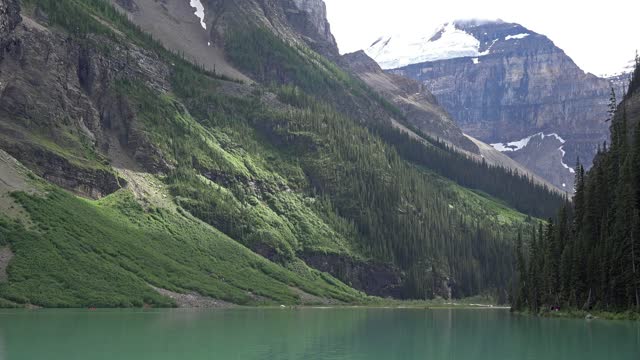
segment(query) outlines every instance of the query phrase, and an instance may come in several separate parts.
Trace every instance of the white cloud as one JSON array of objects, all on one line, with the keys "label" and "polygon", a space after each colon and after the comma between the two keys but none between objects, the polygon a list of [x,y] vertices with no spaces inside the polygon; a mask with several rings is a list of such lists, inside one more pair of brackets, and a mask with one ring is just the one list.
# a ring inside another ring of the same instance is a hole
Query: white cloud
[{"label": "white cloud", "polygon": [[640,48],[640,41],[637,37],[637,15],[640,11],[640,2],[628,0],[611,0],[604,3],[592,1],[579,2],[573,1],[543,0],[523,2],[516,2],[512,0],[467,0],[432,2],[421,0],[325,0],[333,32],[343,53],[359,50],[367,47],[381,36],[402,33],[425,33],[446,22],[456,19],[478,18],[483,19],[501,19],[505,21],[518,23],[536,32],[546,35],[568,54],[584,70],[597,74],[611,73],[620,70],[629,59],[633,58],[635,50]]}]

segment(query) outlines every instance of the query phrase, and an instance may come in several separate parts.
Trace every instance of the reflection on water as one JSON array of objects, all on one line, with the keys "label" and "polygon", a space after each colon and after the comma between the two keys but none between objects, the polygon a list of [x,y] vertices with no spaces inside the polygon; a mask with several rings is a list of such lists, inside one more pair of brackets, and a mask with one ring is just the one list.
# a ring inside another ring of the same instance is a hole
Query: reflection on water
[{"label": "reflection on water", "polygon": [[514,316],[503,310],[327,309],[235,309],[210,311],[182,310],[120,310],[98,311],[62,310],[18,311],[0,311],[0,359],[152,359],[156,360],[173,359],[187,360],[196,359],[420,359],[496,359],[576,359],[585,360],[609,358],[623,360],[640,358],[640,323],[550,319]]},{"label": "reflection on water", "polygon": [[0,360],[7,359],[8,357],[5,351],[4,338],[3,330],[2,329],[2,325],[0,325]]}]

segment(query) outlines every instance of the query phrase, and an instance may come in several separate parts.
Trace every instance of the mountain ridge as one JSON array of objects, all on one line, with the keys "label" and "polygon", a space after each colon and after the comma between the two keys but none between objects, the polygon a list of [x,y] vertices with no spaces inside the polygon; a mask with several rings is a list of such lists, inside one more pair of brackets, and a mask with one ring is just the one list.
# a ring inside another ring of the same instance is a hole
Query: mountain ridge
[{"label": "mountain ridge", "polygon": [[[611,84],[606,80],[584,72],[560,49],[549,39],[518,24],[507,23],[484,22],[480,23],[451,23],[445,29],[453,27],[467,39],[473,39],[473,54],[413,64],[387,71],[419,80],[434,94],[444,108],[451,113],[465,133],[491,144],[513,142],[541,132],[548,134],[555,133],[567,140],[566,144],[551,144],[539,157],[521,156],[517,160],[556,186],[571,192],[570,187],[561,185],[572,184],[573,174],[557,158],[564,158],[564,164],[573,164],[578,156],[588,168],[597,149],[607,138],[606,111]],[[512,152],[507,155],[514,157],[516,153]]]}]

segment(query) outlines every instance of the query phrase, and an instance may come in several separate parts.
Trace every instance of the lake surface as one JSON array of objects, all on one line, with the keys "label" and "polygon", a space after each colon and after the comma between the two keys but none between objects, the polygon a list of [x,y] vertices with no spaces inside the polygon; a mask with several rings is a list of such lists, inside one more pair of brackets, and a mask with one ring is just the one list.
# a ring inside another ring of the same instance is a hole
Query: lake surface
[{"label": "lake surface", "polygon": [[640,322],[543,319],[513,315],[506,310],[335,309],[231,309],[227,310],[101,310],[95,311],[73,310],[46,310],[30,311],[0,310],[0,360],[119,359],[187,360],[198,359],[363,359],[403,359],[456,360],[460,359],[505,360],[538,359],[543,360],[640,359]]}]

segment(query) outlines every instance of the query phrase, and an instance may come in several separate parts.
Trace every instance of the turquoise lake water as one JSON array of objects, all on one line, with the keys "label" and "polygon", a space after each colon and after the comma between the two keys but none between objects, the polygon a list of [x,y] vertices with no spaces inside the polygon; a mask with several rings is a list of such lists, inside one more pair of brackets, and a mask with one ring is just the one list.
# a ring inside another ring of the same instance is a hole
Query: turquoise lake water
[{"label": "turquoise lake water", "polygon": [[640,360],[640,322],[569,319],[545,319],[514,315],[505,310],[465,310],[367,309],[339,308],[334,309],[245,309],[211,310],[41,310],[34,311],[0,310],[0,359],[18,360],[125,359],[181,360],[210,359],[360,359],[364,360],[393,359],[465,360],[469,359],[502,360],[538,359],[543,360],[588,360],[593,359],[626,360]]}]

